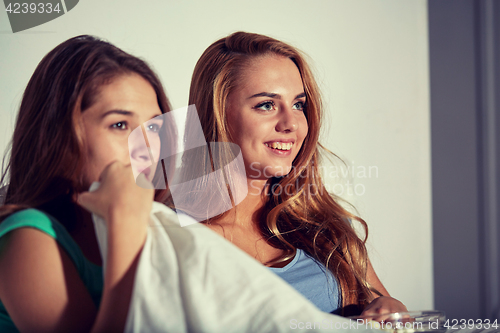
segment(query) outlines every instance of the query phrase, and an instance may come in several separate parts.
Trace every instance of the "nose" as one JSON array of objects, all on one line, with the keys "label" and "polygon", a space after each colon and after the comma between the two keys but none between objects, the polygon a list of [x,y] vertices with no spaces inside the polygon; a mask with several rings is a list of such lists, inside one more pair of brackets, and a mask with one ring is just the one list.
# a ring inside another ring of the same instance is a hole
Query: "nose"
[{"label": "nose", "polygon": [[143,132],[141,127],[139,127],[134,130],[131,133],[128,140],[130,158],[133,163],[133,161],[140,162],[143,164],[146,162],[151,162],[152,157],[150,149],[147,144],[146,137]]},{"label": "nose", "polygon": [[276,131],[286,133],[293,132],[297,131],[299,125],[298,120],[295,113],[294,114],[294,110],[289,107],[285,107],[280,110],[279,117],[276,127]]},{"label": "nose", "polygon": [[131,152],[131,156],[132,160],[134,160],[142,162],[148,162],[152,160],[150,152],[150,149],[147,147],[143,147],[135,149]]}]

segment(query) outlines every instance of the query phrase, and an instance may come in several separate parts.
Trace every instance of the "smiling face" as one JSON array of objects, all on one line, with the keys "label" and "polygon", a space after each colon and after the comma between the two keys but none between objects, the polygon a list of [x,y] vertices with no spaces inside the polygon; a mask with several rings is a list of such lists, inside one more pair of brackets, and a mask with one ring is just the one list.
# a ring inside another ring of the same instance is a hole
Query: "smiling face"
[{"label": "smiling face", "polygon": [[143,78],[136,74],[126,74],[113,79],[110,83],[101,87],[95,103],[82,113],[82,118],[86,141],[87,151],[87,162],[85,170],[85,185],[87,186],[94,181],[98,180],[101,173],[107,165],[114,161],[119,161],[126,165],[131,164],[135,174],[143,172],[149,180],[153,179],[156,162],[152,162],[150,154],[146,146],[142,144],[143,140],[130,140],[138,143],[129,146],[129,136],[134,129],[143,125],[147,135],[148,142],[152,152],[154,161],[158,160],[160,148],[160,142],[159,131],[163,124],[162,117],[152,118],[163,115],[157,101],[157,96],[151,85]]},{"label": "smiling face", "polygon": [[240,73],[240,80],[241,84],[230,93],[228,100],[227,119],[231,136],[234,142],[240,146],[245,164],[248,179],[264,179],[286,175],[291,171],[293,161],[297,155],[308,132],[308,126],[305,114],[306,100],[301,75],[296,65],[288,58],[276,55],[265,55],[253,59]]}]

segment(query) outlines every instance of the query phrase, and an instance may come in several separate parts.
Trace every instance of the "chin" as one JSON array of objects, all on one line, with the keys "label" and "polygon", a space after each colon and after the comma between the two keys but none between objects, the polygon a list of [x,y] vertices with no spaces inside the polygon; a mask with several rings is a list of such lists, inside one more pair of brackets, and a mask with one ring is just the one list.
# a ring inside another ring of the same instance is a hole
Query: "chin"
[{"label": "chin", "polygon": [[292,164],[276,165],[272,165],[266,164],[259,162],[254,162],[246,166],[247,179],[259,179],[263,180],[268,179],[275,177],[283,177],[287,175],[294,170]]},{"label": "chin", "polygon": [[268,176],[268,178],[275,177],[283,177],[288,175],[292,170],[292,166],[288,165],[284,166],[276,166],[268,168],[267,171],[265,168],[265,176]]},{"label": "chin", "polygon": [[288,173],[278,173],[272,177],[283,177],[287,176],[290,172],[286,172]]}]

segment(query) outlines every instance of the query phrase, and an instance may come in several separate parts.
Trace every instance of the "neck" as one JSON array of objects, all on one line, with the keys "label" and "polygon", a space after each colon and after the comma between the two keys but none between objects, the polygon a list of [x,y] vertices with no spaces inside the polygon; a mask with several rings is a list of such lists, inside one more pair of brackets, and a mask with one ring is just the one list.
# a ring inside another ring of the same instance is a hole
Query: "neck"
[{"label": "neck", "polygon": [[77,206],[77,214],[75,228],[69,232],[75,241],[81,249],[84,255],[88,260],[97,265],[102,265],[102,260],[94,228],[94,225],[91,214],[87,211],[79,206]]},{"label": "neck", "polygon": [[263,193],[266,189],[267,180],[247,179],[248,193],[245,198],[229,211],[221,218],[213,222],[220,225],[230,225],[235,224],[241,227],[252,229],[258,225],[258,217],[255,213],[264,205]]},{"label": "neck", "polygon": [[[256,213],[265,205],[265,197],[263,191],[267,191],[267,180],[247,179],[248,189],[248,193],[243,200],[222,217],[215,221],[211,221],[206,225],[263,264],[267,265],[282,257],[284,253],[283,249],[276,248],[269,244],[262,235],[259,224],[259,217]],[[275,267],[282,267],[290,261],[281,262]]]}]

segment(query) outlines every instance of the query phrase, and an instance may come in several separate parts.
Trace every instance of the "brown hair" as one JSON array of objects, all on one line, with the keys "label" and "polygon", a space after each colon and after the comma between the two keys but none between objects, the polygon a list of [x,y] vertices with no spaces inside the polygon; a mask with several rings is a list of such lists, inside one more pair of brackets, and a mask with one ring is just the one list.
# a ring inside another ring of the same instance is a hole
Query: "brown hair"
[{"label": "brown hair", "polygon": [[[324,264],[335,276],[339,284],[342,300],[340,305],[345,308],[354,305],[363,307],[371,298],[370,289],[366,281],[367,262],[366,239],[368,232],[366,223],[360,218],[352,214],[341,206],[337,199],[326,191],[318,169],[320,156],[318,140],[322,115],[322,106],[319,90],[310,69],[299,51],[287,44],[266,36],[242,32],[237,32],[215,42],[207,48],[198,61],[193,73],[190,90],[189,104],[196,104],[206,142],[223,141],[231,141],[226,115],[228,95],[238,86],[241,70],[253,58],[270,54],[287,57],[295,63],[301,75],[307,100],[306,115],[308,126],[308,134],[293,164],[292,172],[283,177],[268,179],[269,189],[264,206],[259,213],[260,219],[260,231],[272,246],[285,250],[285,254],[279,261],[285,260],[294,255],[296,248],[300,248]],[[362,241],[350,224],[354,220],[358,221],[365,230],[365,237]],[[279,188],[288,190],[277,194],[273,189]],[[311,187],[316,189],[316,194],[310,195]]]},{"label": "brown hair", "polygon": [[[86,190],[83,186],[83,170],[85,163],[83,134],[79,127],[81,114],[95,102],[101,86],[109,83],[117,76],[134,73],[139,75],[151,84],[156,93],[159,107],[164,114],[172,109],[159,79],[144,61],[125,52],[109,43],[92,36],[82,35],[70,39],[57,46],[44,57],[35,70],[24,92],[13,136],[9,161],[2,176],[1,184],[8,187],[5,198],[5,205],[0,208],[0,216],[3,217],[17,210],[28,207],[39,208],[54,216],[68,228],[71,219],[75,213],[75,205],[72,198],[73,193]],[[174,145],[175,140],[161,140],[170,143]],[[156,176],[162,176],[163,172],[158,172]],[[163,190],[158,196],[165,195]],[[170,134],[175,139],[175,133]]]}]

